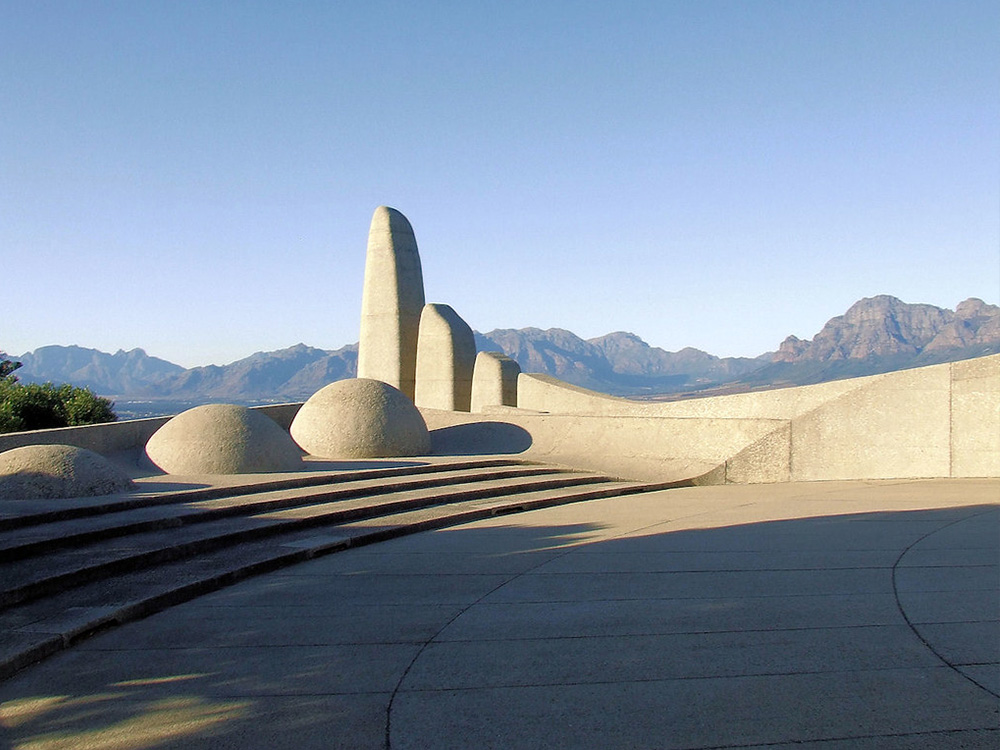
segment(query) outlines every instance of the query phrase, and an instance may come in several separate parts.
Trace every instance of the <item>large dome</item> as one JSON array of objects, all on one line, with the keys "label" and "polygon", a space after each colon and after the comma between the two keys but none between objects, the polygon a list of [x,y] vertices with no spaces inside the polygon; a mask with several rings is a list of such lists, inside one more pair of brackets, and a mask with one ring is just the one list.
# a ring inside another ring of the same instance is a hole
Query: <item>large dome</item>
[{"label": "large dome", "polygon": [[324,458],[367,458],[424,455],[430,453],[430,436],[422,416],[410,399],[397,389],[379,380],[359,378],[335,382],[319,390],[302,406],[291,425],[291,436],[307,453]]},{"label": "large dome", "polygon": [[0,453],[0,499],[37,499],[97,496],[118,493],[132,489],[133,483],[125,472],[102,456],[89,450],[67,445],[29,445]]},{"label": "large dome", "polygon": [[227,404],[212,404],[192,408],[172,418],[151,436],[146,445],[146,455],[157,467],[170,474],[230,474],[293,471],[302,468],[301,453],[289,436],[270,416],[243,406]]}]

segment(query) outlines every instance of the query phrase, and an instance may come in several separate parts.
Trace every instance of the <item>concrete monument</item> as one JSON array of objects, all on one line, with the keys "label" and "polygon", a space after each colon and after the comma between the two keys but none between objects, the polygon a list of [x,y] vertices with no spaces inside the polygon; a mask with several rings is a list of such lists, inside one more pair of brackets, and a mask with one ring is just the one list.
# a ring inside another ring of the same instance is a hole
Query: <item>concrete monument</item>
[{"label": "concrete monument", "polygon": [[412,399],[414,395],[414,379],[418,331],[424,296],[421,265],[415,238],[411,225],[403,214],[392,208],[381,206],[375,210],[369,230],[363,291],[358,362],[358,377],[380,380],[397,388]]},{"label": "concrete monument", "polygon": [[134,484],[124,471],[104,457],[90,450],[68,445],[51,444],[47,445],[28,445],[0,453],[0,499],[41,499],[98,496],[133,490]]},{"label": "concrete monument", "polygon": [[147,442],[145,450],[150,461],[168,474],[231,474],[294,471],[302,468],[301,453],[286,431],[267,415],[244,406],[228,404],[210,404],[192,408],[172,418],[155,432]]},{"label": "concrete monument", "polygon": [[499,352],[480,352],[476,357],[472,380],[471,405],[471,412],[482,412],[487,406],[517,406],[517,384],[520,367],[516,361]]},{"label": "concrete monument", "polygon": [[473,369],[476,357],[476,347],[473,331],[450,306],[442,304],[428,304],[423,308],[419,328],[416,365],[415,402],[417,406],[454,411],[470,411]]},{"label": "concrete monument", "polygon": [[395,457],[429,454],[431,449],[429,431],[418,409],[403,393],[384,382],[372,379],[349,379],[335,382],[321,389],[305,402],[290,425],[291,437],[312,456],[334,459]]}]

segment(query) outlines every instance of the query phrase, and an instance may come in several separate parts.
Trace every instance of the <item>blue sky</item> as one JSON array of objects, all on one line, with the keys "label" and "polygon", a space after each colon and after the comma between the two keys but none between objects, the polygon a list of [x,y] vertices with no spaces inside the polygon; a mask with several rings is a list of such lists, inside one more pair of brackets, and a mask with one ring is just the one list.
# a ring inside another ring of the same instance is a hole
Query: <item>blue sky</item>
[{"label": "blue sky", "polygon": [[791,333],[807,339],[857,299],[882,293],[951,308],[969,296],[1000,302],[1000,6],[995,2],[811,2],[554,2],[59,2],[0,0],[0,279],[4,300],[0,349],[16,355],[49,344],[77,344],[109,351],[136,347],[186,366],[223,362],[301,342],[330,350],[357,340],[366,236],[373,208],[388,204],[408,215],[420,245],[427,301],[451,304],[474,328],[562,327],[588,338],[623,329],[670,351],[691,345],[721,356],[761,354]]}]

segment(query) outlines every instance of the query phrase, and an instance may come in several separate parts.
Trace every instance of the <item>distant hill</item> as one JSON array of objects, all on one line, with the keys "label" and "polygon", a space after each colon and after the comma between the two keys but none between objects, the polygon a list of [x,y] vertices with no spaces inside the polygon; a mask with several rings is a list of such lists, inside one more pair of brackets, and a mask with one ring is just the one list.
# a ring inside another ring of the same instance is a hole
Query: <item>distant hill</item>
[{"label": "distant hill", "polygon": [[[549,374],[576,385],[618,395],[646,396],[708,390],[712,392],[822,382],[980,356],[1000,351],[1000,307],[975,299],[965,300],[954,311],[925,304],[909,304],[885,295],[859,300],[843,315],[832,318],[811,341],[789,336],[776,351],[753,358],[721,358],[691,347],[673,353],[651,346],[632,333],[616,332],[586,341],[563,329],[500,329],[475,336],[479,350],[502,351],[519,362],[524,371]],[[258,353],[227,365],[186,369],[136,349],[109,354],[79,347],[47,346],[15,358],[24,365],[16,374],[27,382],[70,382],[120,400],[223,401],[243,402],[303,400],[331,381],[357,376],[357,343],[331,352],[299,344],[286,349]]]},{"label": "distant hill", "polygon": [[477,347],[481,350],[502,351],[519,363],[523,371],[550,374],[572,384],[604,392],[622,395],[682,391],[730,381],[751,373],[770,361],[770,353],[758,358],[720,358],[694,348],[671,352],[651,346],[632,333],[617,332],[586,341],[566,330],[527,328],[518,330],[502,329],[477,335]]},{"label": "distant hill", "polygon": [[357,345],[353,344],[334,351],[327,351],[298,344],[287,349],[271,352],[260,352],[227,365],[213,365],[188,369],[148,355],[140,349],[112,354],[79,347],[48,346],[15,358],[24,365],[15,374],[25,382],[67,382],[88,387],[102,395],[125,399],[159,399],[200,401],[221,400],[246,401],[288,401],[303,400],[328,383],[355,376],[357,365]]},{"label": "distant hill", "polygon": [[844,315],[832,318],[811,341],[789,336],[780,346],[771,363],[742,378],[741,382],[752,384],[806,384],[879,373],[988,355],[1000,351],[1000,308],[973,297],[959,304],[955,311],[924,304],[908,304],[892,296],[881,295],[857,301]]},{"label": "distant hill", "polygon": [[114,355],[77,346],[53,346],[43,347],[15,358],[23,366],[15,372],[18,378],[26,382],[38,382],[71,383],[76,386],[89,388],[100,394],[115,394],[138,393],[157,386],[170,378],[186,372],[183,367],[149,355],[142,349],[119,350]]},{"label": "distant hill", "polygon": [[304,400],[324,386],[337,380],[354,377],[357,371],[357,344],[346,346],[334,352],[318,349],[301,344],[273,352],[259,352],[225,366],[208,366],[189,369],[151,385],[146,389],[129,395],[196,400],[202,398],[240,400],[267,400],[290,401]]}]

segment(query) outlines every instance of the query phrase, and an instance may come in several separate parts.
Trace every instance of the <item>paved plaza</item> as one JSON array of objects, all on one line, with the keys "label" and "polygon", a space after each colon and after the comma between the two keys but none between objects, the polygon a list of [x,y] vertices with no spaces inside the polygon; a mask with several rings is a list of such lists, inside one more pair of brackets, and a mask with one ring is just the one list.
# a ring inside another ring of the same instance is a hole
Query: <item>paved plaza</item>
[{"label": "paved plaza", "polygon": [[89,639],[0,683],[0,746],[15,748],[628,748],[997,748],[1000,742],[1000,480],[944,479],[700,487],[584,502],[467,524],[341,552],[247,581]]}]

